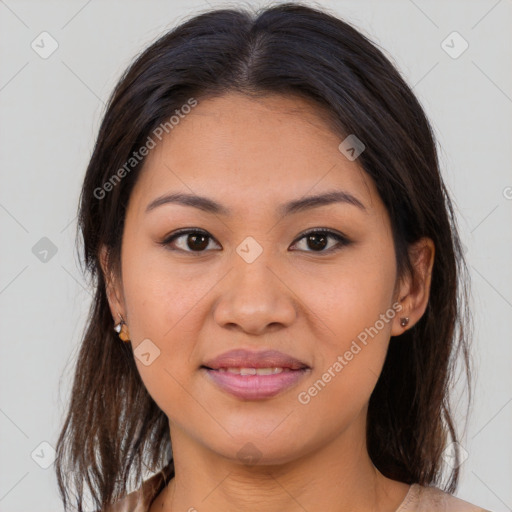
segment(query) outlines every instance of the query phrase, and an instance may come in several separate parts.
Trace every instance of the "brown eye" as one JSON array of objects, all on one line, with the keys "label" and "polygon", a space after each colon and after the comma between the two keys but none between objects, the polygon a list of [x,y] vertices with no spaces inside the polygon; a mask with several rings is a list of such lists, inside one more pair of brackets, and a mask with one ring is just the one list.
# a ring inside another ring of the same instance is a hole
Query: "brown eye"
[{"label": "brown eye", "polygon": [[322,233],[315,233],[313,234],[309,234],[306,239],[308,246],[314,250],[323,250],[327,246],[329,237]]},{"label": "brown eye", "polygon": [[[184,230],[173,234],[173,235],[162,242],[162,245],[169,246],[174,250],[180,250],[186,252],[205,252],[205,249],[209,246],[209,241],[214,239],[206,232],[198,230]],[[179,240],[179,244],[174,242]],[[173,247],[173,244],[177,246],[177,248]]]},{"label": "brown eye", "polygon": [[[160,243],[173,250],[191,253],[201,253],[206,252],[210,241],[215,239],[204,230],[190,229],[177,231]],[[334,252],[351,243],[348,238],[336,232],[326,229],[317,229],[308,232],[301,236],[294,244],[295,246],[299,241],[306,240],[306,247],[305,252],[328,253]],[[336,241],[329,247],[329,240]]]},{"label": "brown eye", "polygon": [[[346,237],[330,230],[322,229],[316,229],[305,234],[297,241],[306,240],[306,247],[312,250],[306,250],[306,252],[315,252],[328,253],[336,251],[349,244],[350,242]],[[324,250],[328,245],[329,239],[334,240],[337,242],[326,250]]]}]

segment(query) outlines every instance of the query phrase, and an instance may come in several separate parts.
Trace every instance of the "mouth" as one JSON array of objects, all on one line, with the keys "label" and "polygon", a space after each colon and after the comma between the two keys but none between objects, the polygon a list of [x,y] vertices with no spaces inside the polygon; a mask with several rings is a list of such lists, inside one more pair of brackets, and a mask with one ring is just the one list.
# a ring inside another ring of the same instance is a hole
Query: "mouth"
[{"label": "mouth", "polygon": [[205,372],[209,379],[213,383],[222,390],[240,399],[247,400],[259,400],[273,397],[297,385],[311,370],[306,368],[302,369],[294,370],[287,368],[231,368],[213,369],[202,366],[201,370]]},{"label": "mouth", "polygon": [[259,400],[273,397],[297,385],[312,369],[306,364],[295,358],[277,351],[252,352],[244,350],[233,350],[203,364],[200,368],[215,386],[237,398],[245,400]]}]

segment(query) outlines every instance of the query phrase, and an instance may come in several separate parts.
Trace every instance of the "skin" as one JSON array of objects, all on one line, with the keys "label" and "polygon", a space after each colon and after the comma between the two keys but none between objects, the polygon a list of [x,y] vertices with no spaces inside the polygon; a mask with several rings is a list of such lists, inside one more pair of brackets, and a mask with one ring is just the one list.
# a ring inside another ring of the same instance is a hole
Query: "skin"
[{"label": "skin", "polygon": [[[148,337],[161,353],[148,367],[135,358],[143,383],[169,420],[176,476],[154,501],[150,511],[305,511],[396,511],[410,486],[387,478],[374,467],[368,455],[365,434],[368,402],[384,363],[390,337],[399,335],[419,321],[427,306],[435,244],[426,237],[409,249],[416,275],[398,279],[389,217],[372,180],[356,162],[348,160],[337,148],[342,139],[330,130],[314,103],[289,96],[274,95],[254,100],[237,93],[201,101],[150,153],[128,204],[121,256],[121,276],[107,272],[105,247],[100,251],[113,320],[125,319],[134,350]],[[233,348],[280,350],[305,362],[312,369],[296,387],[267,400],[245,401],[221,391],[198,369],[205,361]],[[358,335],[377,321],[396,301],[403,307],[306,406],[298,401],[297,394],[309,388],[349,348]],[[365,211],[347,203],[336,203],[281,217],[275,212],[278,204],[334,189],[348,191],[363,203]],[[193,193],[210,197],[233,210],[233,216],[216,215],[185,205],[169,204],[144,212],[151,200],[171,192]],[[314,228],[326,228],[343,233],[352,242],[329,254],[328,249],[338,242],[327,238],[328,247],[317,249],[302,234]],[[172,243],[175,251],[158,243],[179,228],[200,228],[209,234],[201,252],[187,234]],[[264,251],[253,263],[247,263],[235,250],[248,235],[254,238]],[[249,467],[236,454],[250,442],[258,449],[259,459]],[[409,317],[409,326],[400,327],[400,317]]]}]

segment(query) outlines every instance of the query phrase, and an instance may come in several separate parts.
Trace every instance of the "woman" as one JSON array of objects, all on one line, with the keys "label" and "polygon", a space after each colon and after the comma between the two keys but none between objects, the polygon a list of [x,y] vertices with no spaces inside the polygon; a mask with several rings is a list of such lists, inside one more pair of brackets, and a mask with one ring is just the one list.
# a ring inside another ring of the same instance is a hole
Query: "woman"
[{"label": "woman", "polygon": [[[254,14],[241,10],[214,10],[190,19],[155,42],[129,67],[112,94],[83,183],[79,218],[85,264],[95,281],[96,293],[79,356],[69,412],[58,442],[56,469],[65,508],[70,502],[69,488],[76,489],[77,510],[82,510],[84,483],[97,509],[119,511],[342,511],[483,510],[452,495],[458,483],[460,459],[448,393],[457,354],[462,356],[469,380],[469,332],[465,265],[449,196],[441,179],[432,130],[420,105],[395,68],[372,43],[351,26],[328,13],[299,4],[281,4]],[[448,482],[439,487],[448,449],[454,456]],[[157,474],[142,483],[142,466]]]}]

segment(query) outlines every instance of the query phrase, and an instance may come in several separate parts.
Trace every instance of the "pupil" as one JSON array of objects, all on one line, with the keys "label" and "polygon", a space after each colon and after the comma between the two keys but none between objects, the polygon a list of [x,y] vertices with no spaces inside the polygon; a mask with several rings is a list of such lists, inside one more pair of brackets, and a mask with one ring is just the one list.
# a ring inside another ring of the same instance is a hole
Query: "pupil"
[{"label": "pupil", "polygon": [[[324,235],[316,233],[308,236],[308,242],[312,242],[313,240],[313,243],[311,248],[316,249],[321,249],[325,248],[326,244],[325,245],[326,239],[327,237]],[[314,240],[319,238],[323,241],[319,243],[315,243]]]},{"label": "pupil", "polygon": [[[196,249],[200,250],[206,248],[208,244],[207,240],[206,242],[207,236],[203,235],[204,234],[200,234],[198,235],[189,235],[189,242],[191,238],[193,241],[191,246],[190,242],[188,245],[190,249]],[[198,239],[202,239],[202,243],[200,242],[198,247],[193,245]]]}]

